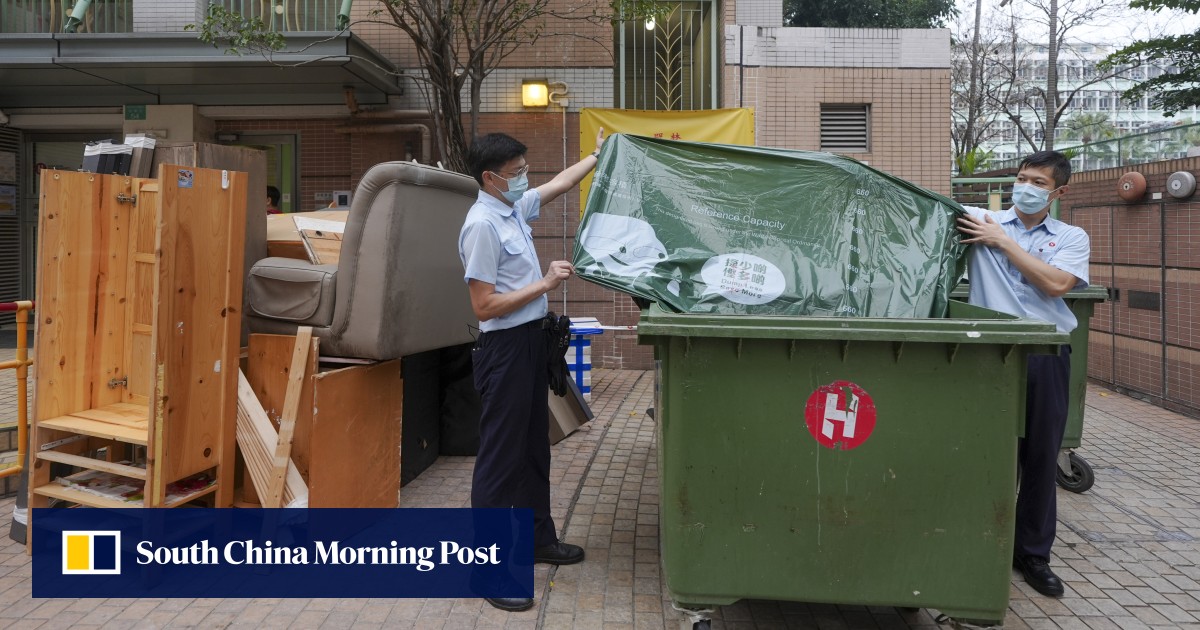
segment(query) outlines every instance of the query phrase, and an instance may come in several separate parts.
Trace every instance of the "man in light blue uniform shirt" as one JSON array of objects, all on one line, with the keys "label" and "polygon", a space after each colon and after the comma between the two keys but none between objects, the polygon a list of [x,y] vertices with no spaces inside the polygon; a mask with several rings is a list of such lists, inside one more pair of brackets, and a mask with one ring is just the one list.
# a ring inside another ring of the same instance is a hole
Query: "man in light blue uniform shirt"
[{"label": "man in light blue uniform shirt", "polygon": [[[974,244],[969,253],[970,303],[1003,312],[1052,323],[1062,332],[1070,333],[1078,323],[1062,297],[1070,290],[1088,286],[1089,238],[1084,230],[1049,217],[1050,203],[1067,193],[1071,169],[1069,161],[1060,153],[1042,150],[1022,160],[1013,191],[1013,208],[995,214],[976,208],[967,208],[968,216],[957,219],[964,243]],[[1065,587],[1048,565],[1056,527],[1056,462],[1066,424],[1070,374],[1070,346],[1063,346],[1059,355],[1034,355],[1029,357],[1025,438],[1020,440],[1018,456],[1021,475],[1016,514],[1014,565],[1034,589],[1047,596],[1061,597]]]},{"label": "man in light blue uniform shirt", "polygon": [[[553,261],[543,276],[529,224],[540,216],[540,208],[574,187],[595,167],[603,138],[603,127],[596,136],[595,152],[535,189],[528,189],[526,146],[506,134],[491,134],[475,139],[468,153],[468,168],[482,188],[460,231],[459,249],[473,309],[480,322],[481,333],[472,354],[475,385],[482,398],[479,448],[473,473],[471,504],[473,508],[532,508],[534,513],[534,562],[564,565],[584,560],[583,548],[559,541],[550,511],[547,341],[549,333],[542,326],[547,310],[547,295],[575,272],[568,261]],[[505,611],[522,611],[534,605],[530,597],[489,597],[488,603]]]}]

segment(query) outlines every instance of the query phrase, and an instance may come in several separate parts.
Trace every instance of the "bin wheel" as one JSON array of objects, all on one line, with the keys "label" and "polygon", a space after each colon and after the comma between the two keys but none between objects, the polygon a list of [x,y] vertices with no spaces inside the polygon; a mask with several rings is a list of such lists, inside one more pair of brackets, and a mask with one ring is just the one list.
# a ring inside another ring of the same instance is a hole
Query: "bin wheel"
[{"label": "bin wheel", "polygon": [[1060,466],[1056,471],[1056,479],[1059,486],[1071,492],[1078,493],[1084,493],[1093,486],[1095,479],[1093,470],[1085,459],[1072,452],[1069,456],[1070,471],[1066,472]]},{"label": "bin wheel", "polygon": [[692,626],[692,630],[711,630],[711,620],[707,619],[694,622]]}]

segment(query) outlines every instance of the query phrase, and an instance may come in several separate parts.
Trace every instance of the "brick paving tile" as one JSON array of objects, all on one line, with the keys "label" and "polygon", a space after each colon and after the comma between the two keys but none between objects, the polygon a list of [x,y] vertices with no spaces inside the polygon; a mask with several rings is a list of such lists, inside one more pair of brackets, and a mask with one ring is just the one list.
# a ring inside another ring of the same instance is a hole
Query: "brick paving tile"
[{"label": "brick paving tile", "polygon": [[[0,538],[0,628],[63,628],[504,628],[509,630],[575,628],[679,629],[684,617],[672,607],[658,557],[659,474],[654,420],[644,412],[653,405],[653,373],[635,371],[595,370],[592,407],[597,418],[553,448],[552,512],[564,540],[585,546],[589,558],[583,564],[566,567],[537,566],[535,577],[536,608],[520,613],[505,613],[476,600],[334,599],[33,600],[30,596],[30,568],[22,546]],[[1067,581],[1068,595],[1058,601],[1037,595],[1014,571],[1005,629],[1200,628],[1200,422],[1094,386],[1089,386],[1083,445],[1078,450],[1096,471],[1096,485],[1080,496],[1059,490],[1059,535],[1051,565]],[[934,621],[938,611],[754,600],[717,608],[711,614],[713,629],[813,628],[948,628]],[[401,492],[404,507],[456,507],[468,505],[473,457],[442,457]],[[0,425],[15,408],[14,390],[0,371]],[[0,500],[0,523],[6,523],[13,500]],[[12,357],[12,351],[0,348],[0,361]]]}]

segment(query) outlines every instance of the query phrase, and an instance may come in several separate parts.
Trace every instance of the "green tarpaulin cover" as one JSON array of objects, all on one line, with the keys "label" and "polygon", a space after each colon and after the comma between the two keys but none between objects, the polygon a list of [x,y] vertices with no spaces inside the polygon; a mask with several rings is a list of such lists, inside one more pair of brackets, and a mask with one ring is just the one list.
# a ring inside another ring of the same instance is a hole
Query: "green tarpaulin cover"
[{"label": "green tarpaulin cover", "polygon": [[573,262],[579,275],[592,282],[653,301],[676,312],[735,314],[927,318],[944,317],[950,292],[964,275],[966,250],[955,228],[955,217],[964,211],[956,202],[848,158],[826,153],[728,145],[692,143],[615,134],[605,141],[576,239]]}]

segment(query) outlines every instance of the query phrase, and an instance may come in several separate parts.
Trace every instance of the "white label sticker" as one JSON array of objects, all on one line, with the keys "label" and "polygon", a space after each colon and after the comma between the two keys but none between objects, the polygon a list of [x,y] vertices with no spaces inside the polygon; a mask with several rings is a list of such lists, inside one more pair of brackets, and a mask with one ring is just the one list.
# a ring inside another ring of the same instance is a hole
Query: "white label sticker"
[{"label": "white label sticker", "polygon": [[703,295],[718,294],[733,302],[750,305],[766,304],[778,298],[786,288],[786,281],[781,271],[772,263],[755,255],[744,253],[717,255],[706,261],[701,270],[701,278],[707,286]]}]

